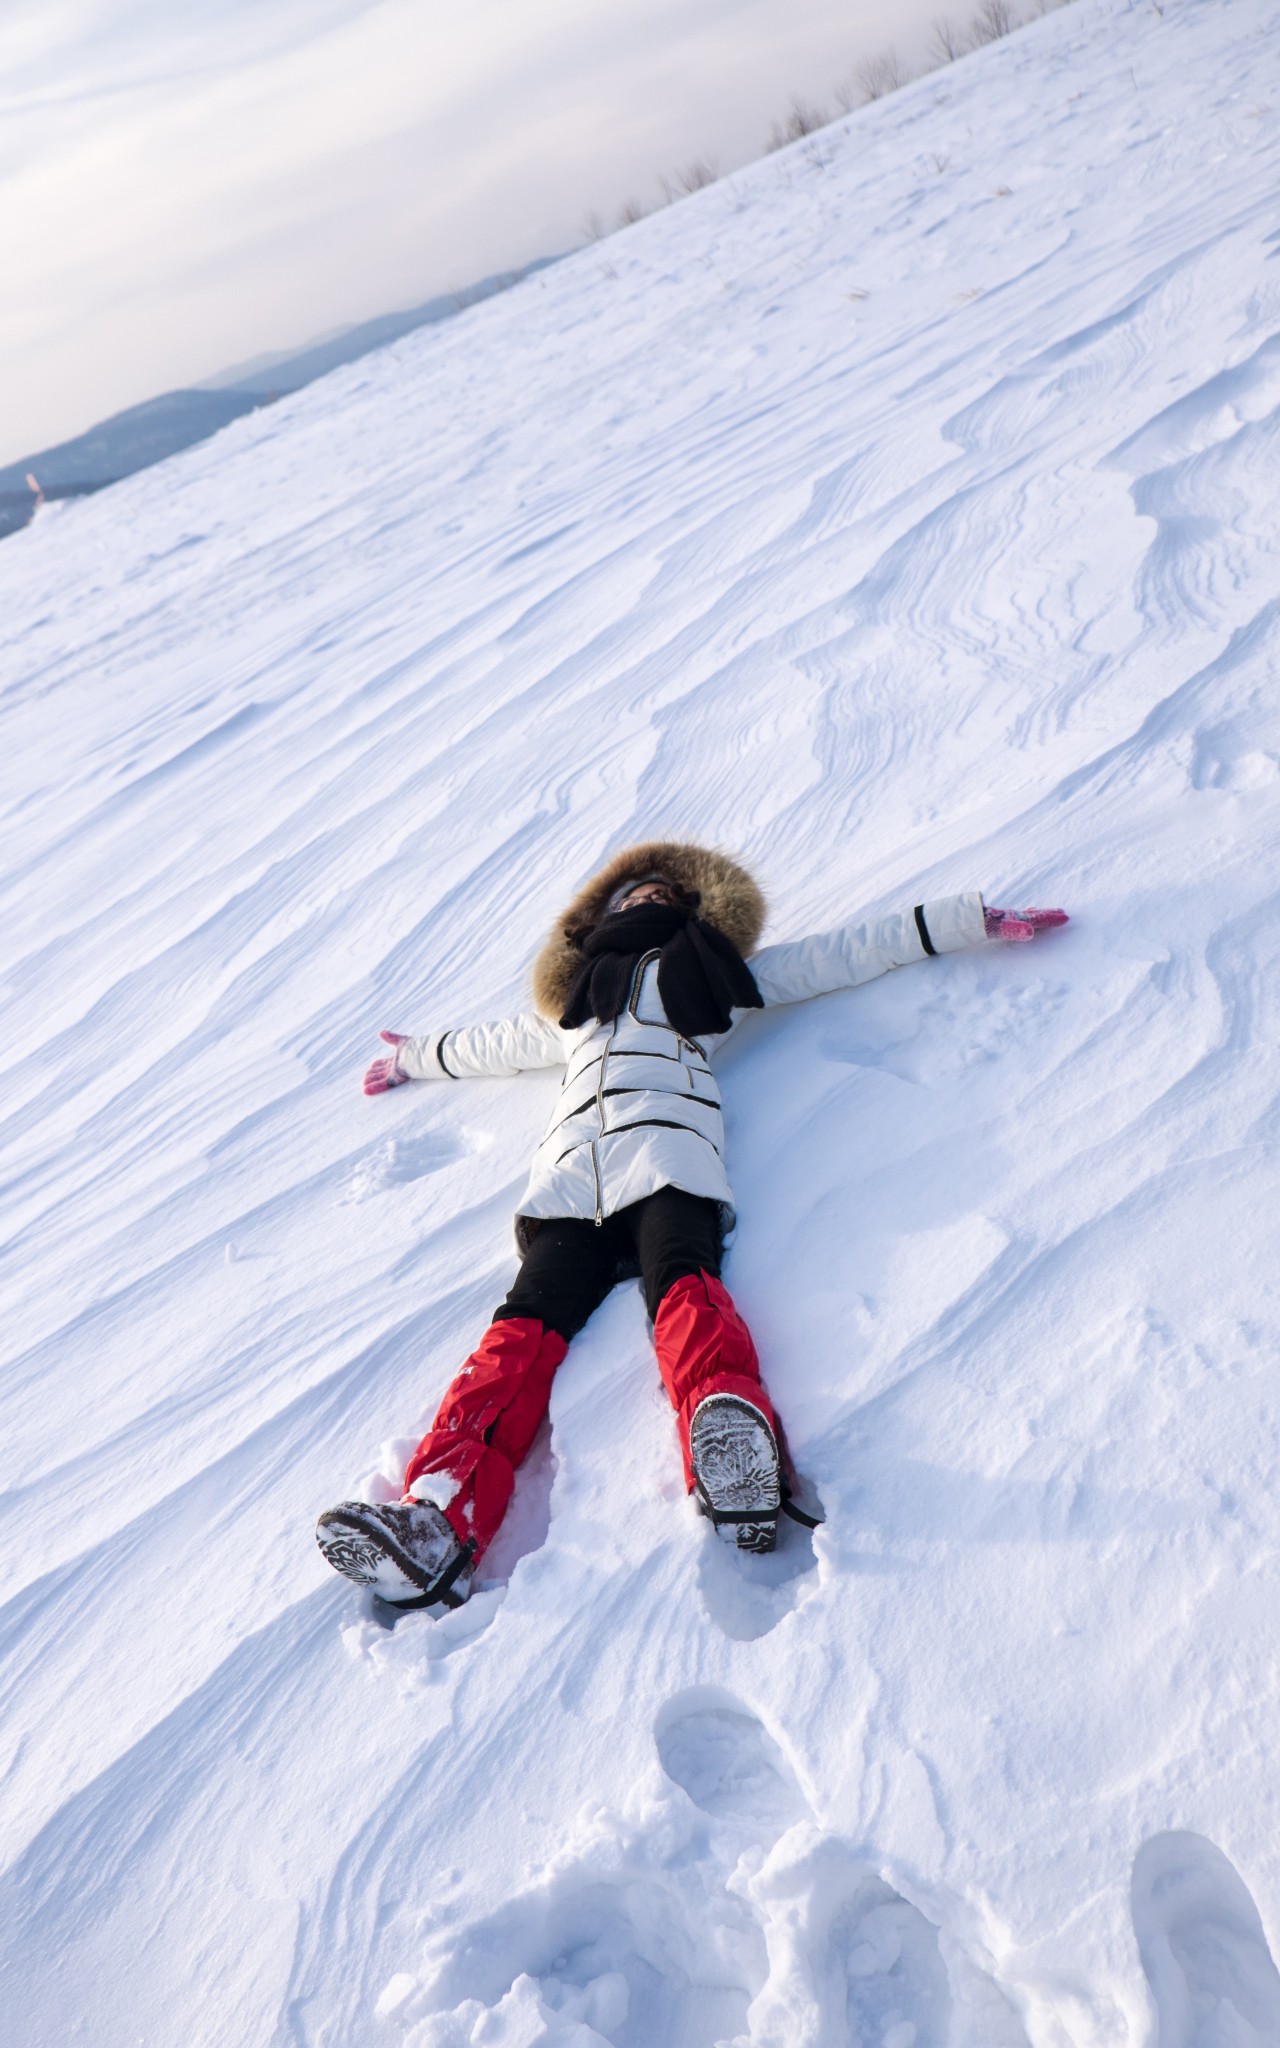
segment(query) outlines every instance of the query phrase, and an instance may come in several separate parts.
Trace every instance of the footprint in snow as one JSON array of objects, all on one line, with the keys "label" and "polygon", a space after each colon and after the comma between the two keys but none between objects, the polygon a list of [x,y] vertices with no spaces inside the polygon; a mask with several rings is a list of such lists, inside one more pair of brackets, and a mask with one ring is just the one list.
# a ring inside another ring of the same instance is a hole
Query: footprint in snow
[{"label": "footprint in snow", "polygon": [[764,1939],[768,1969],[749,2009],[742,2048],[785,2042],[800,2048],[843,2048],[852,2041],[882,2048],[946,2048],[953,2037],[953,2011],[959,1994],[970,2035],[991,2048],[1027,2048],[1025,2034],[997,1987],[975,1965],[959,1961],[955,1986],[940,1948],[938,1930],[842,1840],[818,1828],[794,1772],[776,1742],[743,1704],[701,1689],[670,1701],[656,1722],[655,1737],[663,1770],[724,1833],[726,1888],[750,1903]]},{"label": "footprint in snow", "polygon": [[760,1842],[771,1841],[796,1822],[809,1816],[808,1806],[783,1753],[755,1716],[739,1704],[714,1693],[699,1690],[670,1700],[656,1719],[655,1740],[662,1769],[698,1808],[715,1819],[736,1824]]},{"label": "footprint in snow", "polygon": [[[740,1641],[757,1640],[770,1632],[798,1604],[806,1575],[817,1569],[813,1532],[785,1516],[780,1517],[777,1547],[771,1555],[755,1556],[740,1553],[716,1534],[708,1521],[700,1523],[701,1545],[698,1566],[699,1586],[706,1615],[730,1638]],[[821,1502],[808,1490],[803,1503],[813,1514],[822,1515]]]},{"label": "footprint in snow", "polygon": [[656,1719],[655,1742],[662,1773],[627,1816],[602,1812],[535,1886],[471,1926],[442,1924],[422,1977],[399,1971],[378,2000],[378,2016],[399,2022],[405,2048],[469,2048],[477,2042],[568,2048],[848,2048],[949,2048],[962,2013],[966,2037],[991,2048],[1027,2048],[1026,2037],[992,1981],[963,1958],[943,1959],[937,1929],[843,1841],[818,1829],[795,1772],[778,1744],[743,1702],[717,1689],[700,1688],[669,1700]]},{"label": "footprint in snow", "polygon": [[1133,1920],[1141,1958],[1157,2012],[1158,2030],[1154,2048],[1273,2048],[1280,2039],[1280,1980],[1252,1894],[1227,1857],[1205,1838],[1187,1830],[1159,1834],[1144,1843],[1135,1859],[1131,1891]]}]

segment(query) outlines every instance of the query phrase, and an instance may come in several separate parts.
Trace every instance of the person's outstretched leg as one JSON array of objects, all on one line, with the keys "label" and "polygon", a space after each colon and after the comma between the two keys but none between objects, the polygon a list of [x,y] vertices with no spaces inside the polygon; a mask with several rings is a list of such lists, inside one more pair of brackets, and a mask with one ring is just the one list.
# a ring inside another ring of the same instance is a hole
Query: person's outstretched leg
[{"label": "person's outstretched leg", "polygon": [[635,1227],[660,1372],[676,1413],[686,1479],[716,1523],[741,1549],[772,1549],[781,1497],[780,1467],[774,1411],[761,1380],[758,1358],[749,1330],[720,1279],[721,1247],[718,1205],[666,1188],[641,1206]]},{"label": "person's outstretched leg", "polygon": [[480,1343],[447,1389],[430,1431],[421,1441],[406,1468],[402,1502],[377,1509],[347,1502],[321,1517],[318,1536],[327,1559],[339,1570],[401,1605],[430,1603],[432,1591],[452,1572],[442,1596],[447,1602],[465,1596],[474,1566],[498,1530],[511,1496],[515,1471],[528,1453],[547,1410],[554,1373],[573,1337],[612,1286],[617,1264],[616,1230],[568,1219],[545,1222],[535,1236],[511,1290]]},{"label": "person's outstretched leg", "polygon": [[437,1501],[462,1541],[473,1543],[478,1558],[495,1535],[509,1504],[516,1470],[527,1455],[547,1411],[554,1374],[569,1344],[612,1287],[618,1257],[614,1231],[577,1219],[552,1219],[540,1224],[513,1285],[483,1339],[447,1390],[432,1426],[413,1455],[405,1474],[405,1493]]},{"label": "person's outstretched leg", "polygon": [[700,1402],[712,1393],[725,1393],[753,1402],[772,1427],[775,1416],[761,1380],[758,1357],[749,1331],[720,1277],[722,1250],[719,1210],[715,1202],[668,1187],[636,1208],[636,1240],[661,1376],[676,1413],[688,1485],[694,1486],[689,1440],[690,1424]]}]

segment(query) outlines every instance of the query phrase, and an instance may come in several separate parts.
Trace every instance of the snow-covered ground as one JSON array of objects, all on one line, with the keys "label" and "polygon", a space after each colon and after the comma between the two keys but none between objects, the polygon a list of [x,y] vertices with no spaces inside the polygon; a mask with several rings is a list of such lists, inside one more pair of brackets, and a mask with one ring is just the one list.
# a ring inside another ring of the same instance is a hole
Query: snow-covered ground
[{"label": "snow-covered ground", "polygon": [[[1275,1169],[1280,1142],[1280,572],[1275,519],[1280,378],[1280,20],[1269,0],[1085,1],[463,317],[366,360],[99,499],[50,510],[0,553],[4,819],[2,1804],[1,2007],[14,2046],[534,2048],[1255,2048],[1280,2036],[1280,1475]],[[514,1270],[510,1218],[555,1078],[359,1094],[380,1024],[420,1030],[519,1008],[528,958],[571,886],[618,845],[651,832],[704,836],[742,855],[768,888],[774,938],[962,887],[1074,911],[1062,934],[938,961],[748,1026],[721,1070],[741,1224],[727,1269],[827,1527],[740,1566],[686,1503],[636,1288],[617,1292],[562,1367],[544,1445],[468,1608],[384,1630],[314,1549],[314,1514],[358,1485],[384,1486]]]}]

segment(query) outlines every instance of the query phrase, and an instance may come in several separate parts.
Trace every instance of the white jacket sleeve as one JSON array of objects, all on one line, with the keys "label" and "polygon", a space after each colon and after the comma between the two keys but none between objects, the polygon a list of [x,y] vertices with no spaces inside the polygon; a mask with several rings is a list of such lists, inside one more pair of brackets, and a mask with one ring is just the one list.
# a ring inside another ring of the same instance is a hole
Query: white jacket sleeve
[{"label": "white jacket sleeve", "polygon": [[863,983],[895,967],[982,943],[986,937],[981,893],[973,892],[960,896],[934,900],[881,919],[854,923],[819,935],[762,949],[749,963],[766,1006],[791,1003]]},{"label": "white jacket sleeve", "polygon": [[526,1070],[553,1067],[566,1063],[569,1035],[532,1011],[500,1022],[458,1028],[405,1040],[398,1048],[397,1059],[402,1070],[415,1080],[510,1077]]}]

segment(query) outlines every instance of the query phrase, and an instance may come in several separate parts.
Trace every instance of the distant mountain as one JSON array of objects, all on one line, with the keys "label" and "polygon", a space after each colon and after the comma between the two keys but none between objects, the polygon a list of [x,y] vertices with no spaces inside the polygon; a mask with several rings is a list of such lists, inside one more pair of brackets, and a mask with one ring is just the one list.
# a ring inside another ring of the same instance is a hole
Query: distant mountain
[{"label": "distant mountain", "polygon": [[26,525],[40,503],[27,478],[34,477],[44,499],[59,499],[91,493],[201,441],[235,419],[425,325],[436,323],[503,291],[558,259],[545,257],[514,271],[494,274],[460,291],[338,331],[296,353],[255,358],[197,387],[169,392],[113,415],[72,440],[0,467],[0,539]]},{"label": "distant mountain", "polygon": [[206,381],[200,388],[207,391],[234,389],[241,392],[277,396],[299,389],[316,378],[402,336],[419,327],[452,317],[467,307],[499,293],[558,260],[554,257],[538,259],[520,269],[494,274],[458,292],[438,296],[408,310],[391,313],[327,335],[300,352],[260,356]]},{"label": "distant mountain", "polygon": [[94,489],[126,476],[204,438],[263,402],[259,396],[242,392],[191,389],[169,392],[112,416],[72,440],[0,469],[0,493],[8,495],[25,489],[27,473],[34,475],[47,497]]}]

